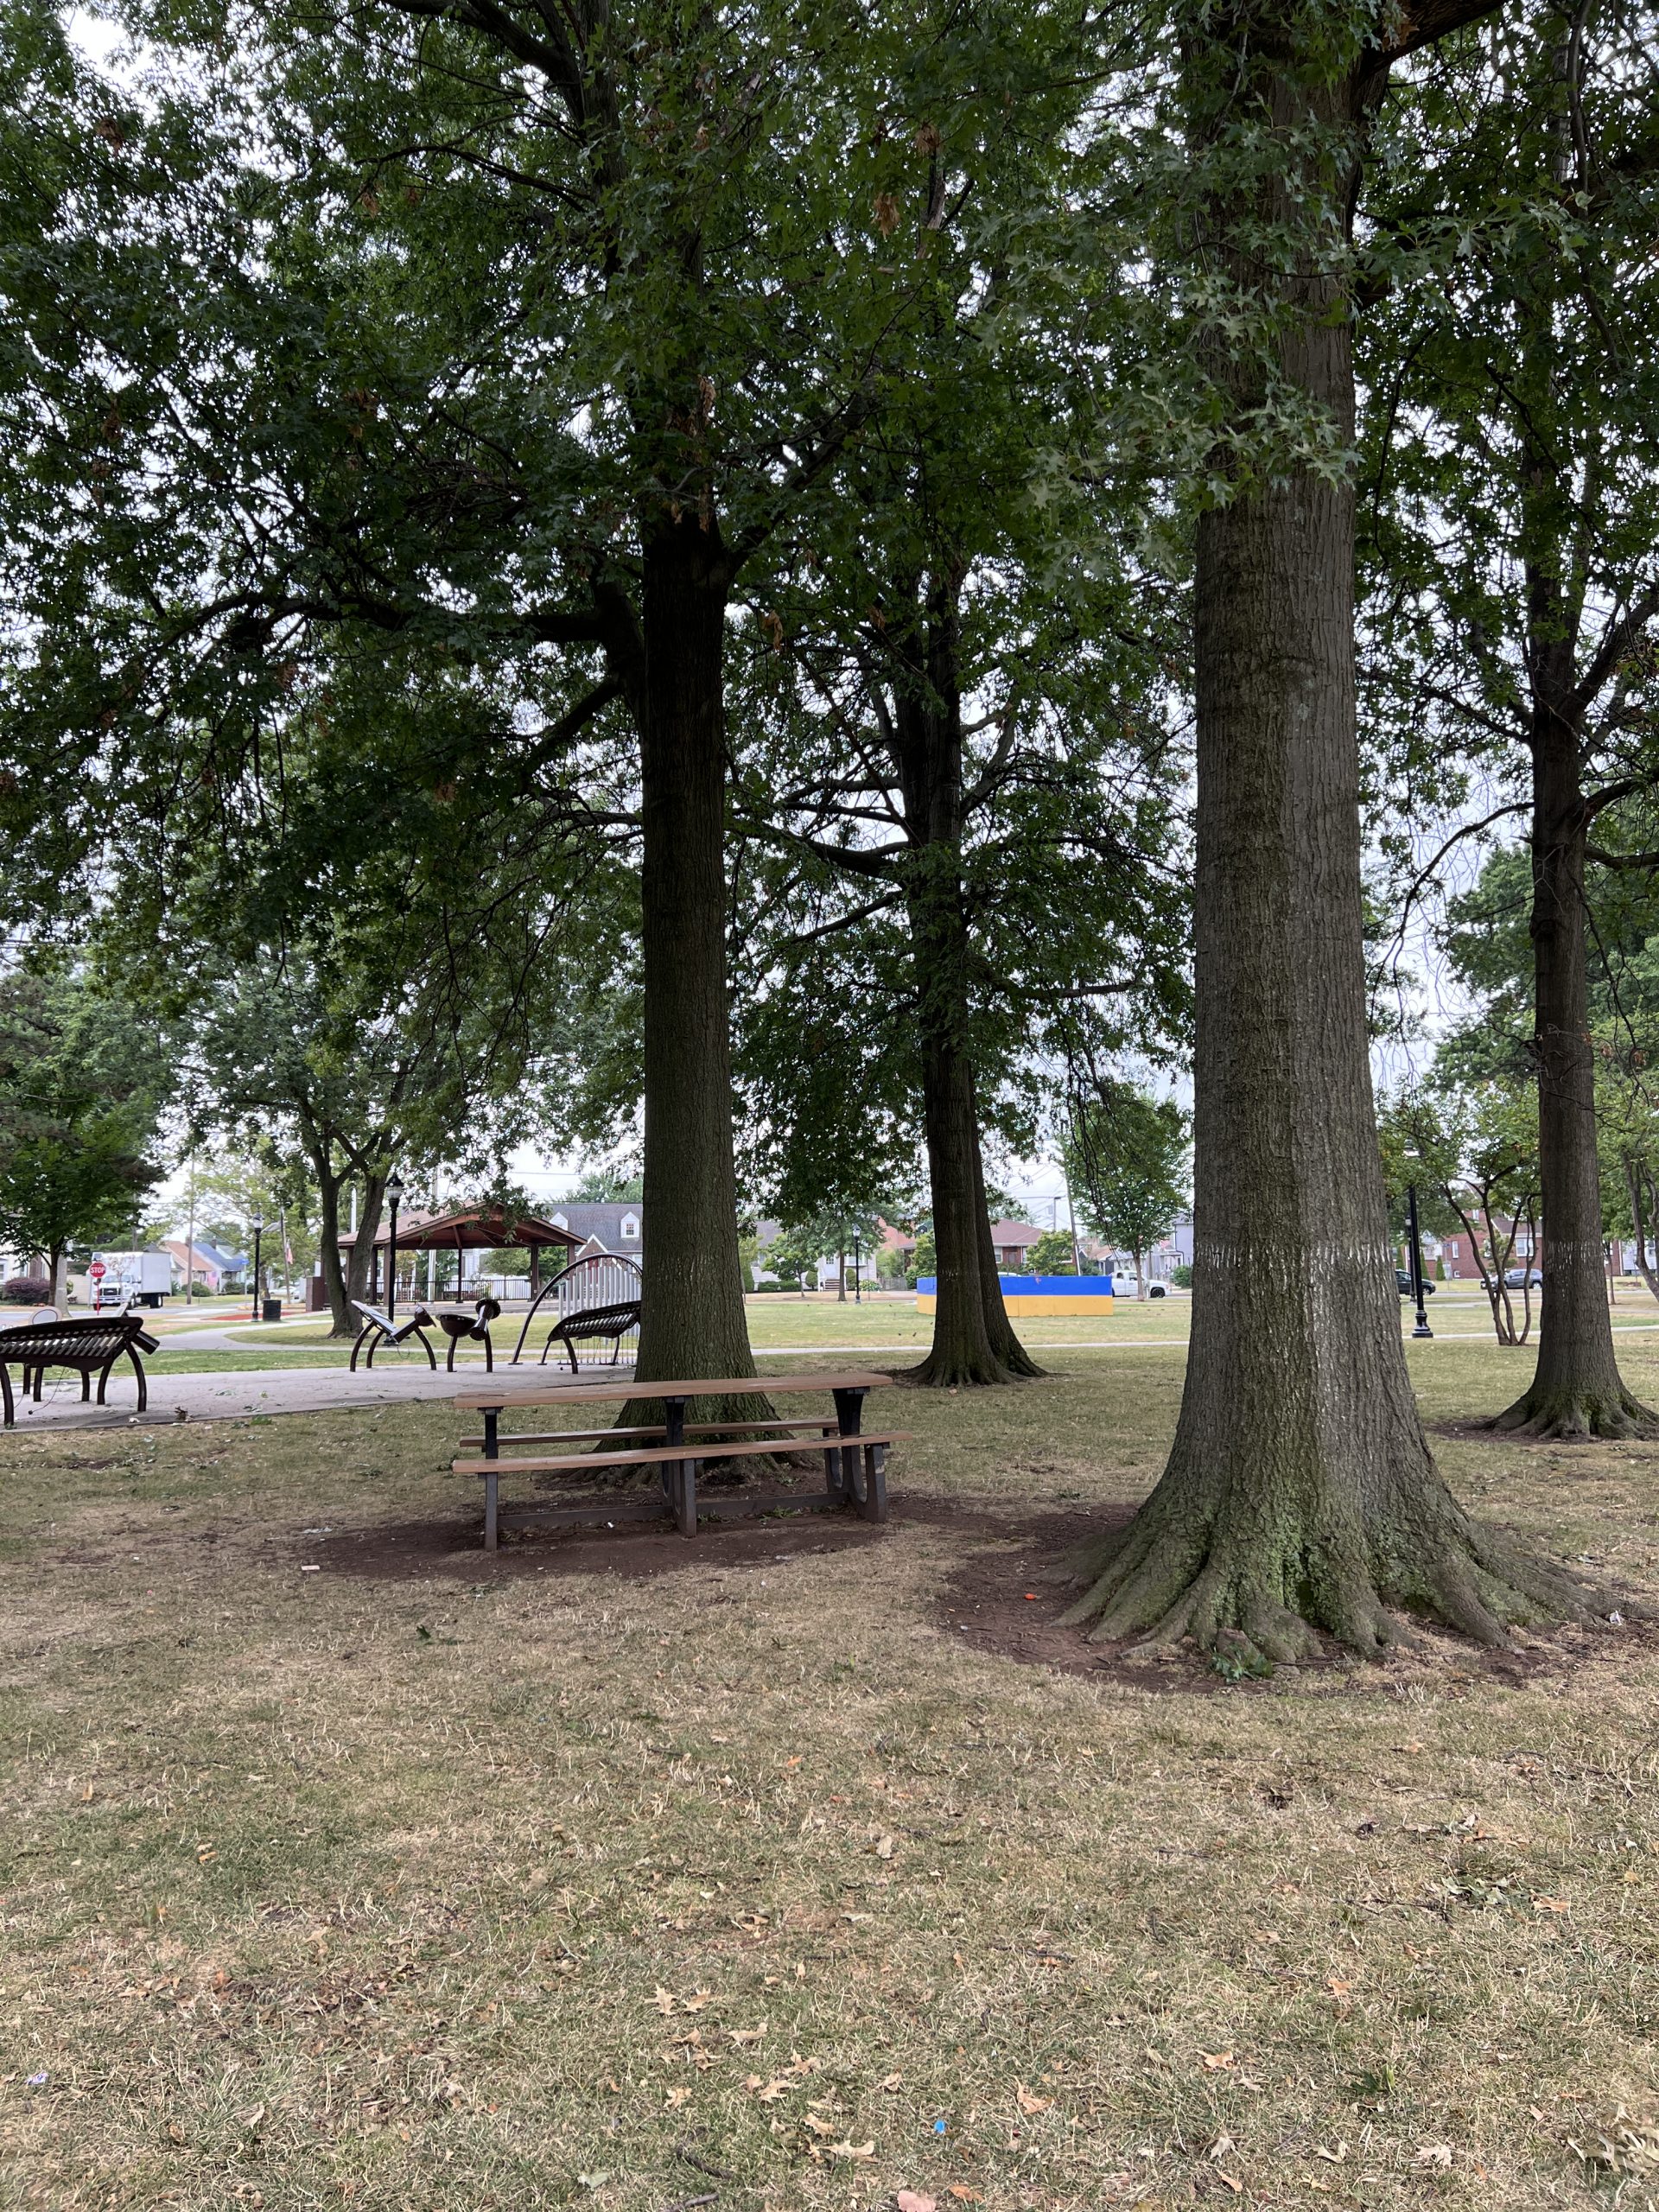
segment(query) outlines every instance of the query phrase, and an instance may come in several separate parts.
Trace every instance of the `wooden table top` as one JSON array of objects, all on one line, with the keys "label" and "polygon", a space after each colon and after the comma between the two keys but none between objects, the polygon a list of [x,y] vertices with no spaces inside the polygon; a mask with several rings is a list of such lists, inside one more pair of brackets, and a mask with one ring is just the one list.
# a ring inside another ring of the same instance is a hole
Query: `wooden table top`
[{"label": "wooden table top", "polygon": [[550,1385],[542,1383],[523,1389],[501,1382],[464,1389],[455,1393],[454,1404],[461,1409],[502,1408],[512,1406],[575,1402],[615,1402],[709,1396],[773,1395],[814,1390],[870,1389],[891,1385],[894,1377],[887,1374],[853,1370],[800,1372],[757,1377]]}]

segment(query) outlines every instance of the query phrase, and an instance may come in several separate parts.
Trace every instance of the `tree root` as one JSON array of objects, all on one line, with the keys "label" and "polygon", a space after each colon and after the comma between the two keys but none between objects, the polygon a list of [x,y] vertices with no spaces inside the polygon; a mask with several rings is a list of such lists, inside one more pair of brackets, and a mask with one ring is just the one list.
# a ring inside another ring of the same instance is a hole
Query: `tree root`
[{"label": "tree root", "polygon": [[1487,1425],[1491,1430],[1529,1439],[1571,1441],[1649,1440],[1659,1436],[1659,1416],[1621,1385],[1608,1392],[1532,1388]]},{"label": "tree root", "polygon": [[1421,1640],[1413,1620],[1436,1621],[1490,1648],[1517,1649],[1515,1629],[1605,1618],[1618,1601],[1628,1617],[1641,1617],[1643,1607],[1598,1589],[1495,1530],[1469,1522],[1452,1506],[1444,1524],[1391,1563],[1380,1547],[1362,1545],[1360,1556],[1333,1556],[1328,1547],[1306,1539],[1270,1547],[1209,1528],[1179,1529],[1154,1510],[1156,1494],[1126,1531],[1088,1546],[1065,1564],[1065,1580],[1084,1586],[1062,1622],[1086,1627],[1090,1642],[1134,1640],[1130,1657],[1169,1650],[1190,1637],[1201,1649],[1252,1671],[1311,1656],[1325,1635],[1367,1658]]},{"label": "tree root", "polygon": [[975,1358],[945,1356],[932,1351],[915,1367],[895,1371],[894,1381],[913,1387],[950,1389],[1015,1384],[1041,1375],[1043,1371],[1027,1360],[1020,1370],[989,1356]]}]

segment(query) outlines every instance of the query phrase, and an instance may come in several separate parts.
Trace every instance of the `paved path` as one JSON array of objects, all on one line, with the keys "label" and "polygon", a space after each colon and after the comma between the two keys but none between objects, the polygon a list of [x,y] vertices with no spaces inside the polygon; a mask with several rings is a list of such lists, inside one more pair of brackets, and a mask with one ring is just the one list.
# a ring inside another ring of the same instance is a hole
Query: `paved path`
[{"label": "paved path", "polygon": [[[19,1399],[15,1435],[32,1431],[175,1424],[181,1417],[198,1421],[372,1407],[415,1400],[442,1400],[482,1379],[481,1374],[450,1375],[423,1367],[358,1371],[354,1376],[340,1366],[238,1372],[152,1374],[148,1378],[148,1410],[138,1414],[135,1377],[111,1375],[105,1408],[79,1400],[78,1376],[69,1376],[55,1397],[48,1377],[48,1394],[39,1405]],[[553,1385],[592,1381],[592,1371],[576,1377],[565,1371],[537,1370],[536,1382]],[[606,1370],[607,1377],[627,1379],[629,1369]]]}]

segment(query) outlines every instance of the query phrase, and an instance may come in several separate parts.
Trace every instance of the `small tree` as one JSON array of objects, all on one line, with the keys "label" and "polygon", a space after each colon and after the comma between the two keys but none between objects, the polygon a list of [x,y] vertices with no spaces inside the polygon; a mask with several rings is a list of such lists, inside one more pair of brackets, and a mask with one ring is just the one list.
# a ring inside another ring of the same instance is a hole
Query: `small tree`
[{"label": "small tree", "polygon": [[1190,1160],[1189,1118],[1173,1101],[1160,1101],[1122,1080],[1091,1073],[1084,1083],[1074,1083],[1065,1157],[1073,1187],[1081,1194],[1084,1218],[1096,1236],[1133,1255],[1140,1297],[1146,1294],[1146,1255],[1154,1245],[1170,1232],[1191,1204],[1186,1187]]},{"label": "small tree", "polygon": [[[1455,1224],[1467,1237],[1491,1312],[1497,1340],[1502,1344],[1524,1344],[1531,1334],[1531,1276],[1537,1240],[1540,1185],[1536,1106],[1524,1089],[1486,1086],[1473,1103],[1459,1095],[1420,1089],[1403,1094],[1386,1108],[1379,1122],[1379,1141],[1390,1194],[1414,1184],[1431,1198],[1431,1221]],[[1516,1254],[1519,1227],[1524,1223],[1529,1231],[1522,1274],[1522,1319],[1518,1325],[1505,1277]]]},{"label": "small tree", "polygon": [[1027,1271],[1034,1275],[1071,1275],[1077,1272],[1073,1239],[1069,1232],[1052,1230],[1042,1234],[1027,1254]]},{"label": "small tree", "polygon": [[130,1236],[145,1197],[162,1171],[144,1153],[153,1136],[163,1065],[154,1037],[126,1006],[99,996],[72,969],[46,966],[16,971],[0,985],[0,1244],[47,1256],[54,1297],[66,1254],[73,1245],[114,1242]]}]

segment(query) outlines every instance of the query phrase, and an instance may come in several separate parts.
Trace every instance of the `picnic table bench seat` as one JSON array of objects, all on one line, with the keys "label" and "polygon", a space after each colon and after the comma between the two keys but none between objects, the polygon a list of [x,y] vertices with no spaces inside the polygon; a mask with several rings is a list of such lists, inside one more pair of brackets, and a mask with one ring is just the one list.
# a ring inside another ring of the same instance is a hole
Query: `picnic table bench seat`
[{"label": "picnic table bench seat", "polygon": [[[505,1383],[458,1391],[456,1407],[481,1412],[484,1429],[481,1456],[456,1458],[454,1471],[480,1478],[485,1487],[484,1544],[497,1549],[501,1529],[537,1523],[567,1527],[671,1518],[684,1537],[695,1536],[698,1522],[697,1480],[703,1463],[784,1452],[823,1453],[825,1473],[822,1493],[794,1490],[720,1497],[720,1517],[787,1510],[838,1510],[852,1505],[868,1521],[887,1519],[886,1453],[902,1432],[868,1433],[861,1428],[862,1402],[868,1390],[892,1382],[886,1375],[836,1372],[775,1376],[549,1387],[529,1390]],[[507,1408],[576,1402],[624,1402],[631,1399],[661,1402],[665,1420],[658,1426],[601,1431],[563,1431],[501,1436],[499,1416]],[[515,1508],[504,1516],[499,1491],[502,1475],[581,1477],[601,1484],[613,1476],[655,1468],[660,1476],[661,1497],[609,1497],[574,1506]],[[697,1396],[767,1397],[806,1390],[828,1390],[835,1398],[835,1417],[772,1418],[686,1424],[685,1411]],[[627,1442],[629,1449],[574,1451],[571,1446]],[[524,1446],[563,1446],[553,1452],[524,1451]]]},{"label": "picnic table bench seat", "polygon": [[147,1409],[147,1381],[139,1353],[156,1351],[159,1344],[134,1313],[29,1323],[19,1328],[0,1329],[0,1399],[3,1403],[3,1426],[15,1426],[16,1411],[10,1369],[14,1363],[22,1370],[22,1390],[39,1403],[47,1367],[67,1367],[80,1372],[82,1402],[91,1398],[92,1375],[97,1372],[96,1403],[105,1405],[109,1373],[122,1357],[130,1357],[137,1379],[138,1411]]}]

